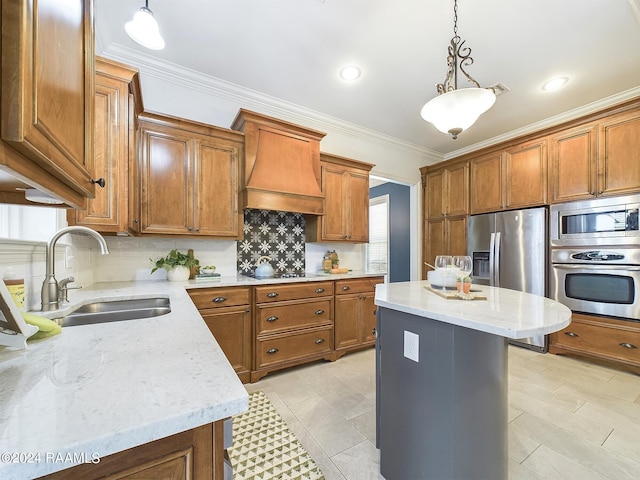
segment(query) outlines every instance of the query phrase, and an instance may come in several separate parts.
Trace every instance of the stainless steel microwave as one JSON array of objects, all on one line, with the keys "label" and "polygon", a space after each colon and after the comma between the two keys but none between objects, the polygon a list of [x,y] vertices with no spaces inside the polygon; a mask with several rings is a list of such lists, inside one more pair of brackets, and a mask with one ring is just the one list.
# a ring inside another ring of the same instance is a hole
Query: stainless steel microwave
[{"label": "stainless steel microwave", "polygon": [[629,196],[606,198],[565,203],[552,205],[550,209],[550,243],[552,247],[616,245],[637,245],[640,241],[640,231],[638,223],[638,214],[640,207],[640,195],[629,195]]}]

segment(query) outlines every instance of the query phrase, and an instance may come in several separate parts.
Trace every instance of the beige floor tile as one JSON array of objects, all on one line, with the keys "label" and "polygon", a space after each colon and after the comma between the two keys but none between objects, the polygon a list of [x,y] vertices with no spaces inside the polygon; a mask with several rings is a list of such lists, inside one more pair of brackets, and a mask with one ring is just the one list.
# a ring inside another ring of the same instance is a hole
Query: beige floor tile
[{"label": "beige floor tile", "polygon": [[516,461],[509,459],[508,462],[508,472],[509,480],[551,480],[549,479],[544,479]]},{"label": "beige floor tile", "polygon": [[508,434],[508,454],[509,458],[519,463],[523,462],[528,456],[532,454],[535,449],[539,447],[540,443],[523,434],[518,430],[509,427]]},{"label": "beige floor tile", "polygon": [[375,408],[375,399],[371,399],[361,392],[361,389],[354,388],[351,384],[334,377],[330,380],[318,386],[317,391],[331,406],[344,415],[345,418],[350,419],[363,414]]},{"label": "beige floor tile", "polygon": [[379,452],[370,441],[366,440],[350,448],[333,456],[332,460],[344,475],[347,478],[351,480],[370,480],[380,478],[379,469]]},{"label": "beige floor tile", "polygon": [[326,480],[346,480],[338,468],[317,443],[308,431],[304,427],[301,423],[297,421],[289,425],[290,429],[296,436],[300,442],[314,460],[323,474]]},{"label": "beige floor tile", "polygon": [[543,445],[537,449],[521,464],[525,467],[529,469],[544,479],[555,480],[611,480],[571,459],[560,454]]},{"label": "beige floor tile", "polygon": [[374,444],[376,440],[375,417],[375,409],[354,418],[350,420],[351,424],[355,426],[366,438]]},{"label": "beige floor tile", "polygon": [[565,383],[558,391],[566,392],[572,395],[580,396],[585,399],[590,403],[598,405],[605,408],[636,420],[640,420],[640,404],[625,401],[610,395],[600,384],[592,385],[578,385],[573,383],[573,378],[570,382]]},{"label": "beige floor tile", "polygon": [[623,400],[632,402],[640,397],[640,376],[630,373],[628,374],[618,373],[605,385],[605,389],[608,394],[614,396]]},{"label": "beige floor tile", "polygon": [[532,382],[516,378],[511,378],[508,383],[508,388],[510,392],[515,391],[543,401],[555,406],[571,412],[574,412],[584,404],[584,400],[576,396],[566,393],[554,391]]},{"label": "beige floor tile", "polygon": [[604,407],[595,403],[587,402],[576,412],[579,415],[599,422],[600,423],[608,425],[617,430],[618,429],[631,432],[636,432],[640,431],[640,419],[636,419],[626,416],[614,409]]},{"label": "beige floor tile", "polygon": [[508,409],[507,422],[511,422],[521,415],[523,411],[513,407],[512,405],[508,405]]},{"label": "beige floor tile", "polygon": [[[636,462],[640,462],[640,431],[632,432],[619,430],[615,430],[607,439],[604,444],[604,448],[620,454]],[[640,478],[639,474],[636,478]]]}]

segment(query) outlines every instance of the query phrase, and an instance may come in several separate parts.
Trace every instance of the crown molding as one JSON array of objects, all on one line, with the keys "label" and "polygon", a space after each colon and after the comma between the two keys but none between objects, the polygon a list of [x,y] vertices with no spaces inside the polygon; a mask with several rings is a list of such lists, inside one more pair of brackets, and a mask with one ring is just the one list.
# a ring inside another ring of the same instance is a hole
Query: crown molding
[{"label": "crown molding", "polygon": [[546,119],[520,128],[492,138],[449,153],[444,156],[444,160],[450,159],[488,147],[522,136],[586,116],[616,105],[640,96],[640,86],[619,93]]},{"label": "crown molding", "polygon": [[327,130],[376,144],[407,152],[414,156],[422,157],[426,163],[435,163],[443,160],[442,153],[407,142],[339,119],[277,98],[191,69],[144,54],[118,44],[111,44],[101,55],[114,60],[133,65],[147,76],[151,77],[211,96],[238,103],[244,108],[252,109],[271,116],[322,131]]}]

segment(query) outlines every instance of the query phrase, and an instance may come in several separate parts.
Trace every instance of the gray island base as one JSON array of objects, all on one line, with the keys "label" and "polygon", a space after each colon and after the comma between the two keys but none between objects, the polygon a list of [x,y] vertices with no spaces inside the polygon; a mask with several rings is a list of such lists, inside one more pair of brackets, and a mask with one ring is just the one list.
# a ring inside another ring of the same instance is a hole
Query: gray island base
[{"label": "gray island base", "polygon": [[377,446],[380,450],[380,473],[387,480],[507,480],[507,396],[508,338],[524,338],[534,331],[546,333],[564,328],[570,321],[571,312],[565,307],[545,298],[503,289],[482,287],[488,301],[447,300],[423,289],[426,282],[406,282],[377,286],[375,302],[378,306],[376,367],[377,371],[376,432]]}]

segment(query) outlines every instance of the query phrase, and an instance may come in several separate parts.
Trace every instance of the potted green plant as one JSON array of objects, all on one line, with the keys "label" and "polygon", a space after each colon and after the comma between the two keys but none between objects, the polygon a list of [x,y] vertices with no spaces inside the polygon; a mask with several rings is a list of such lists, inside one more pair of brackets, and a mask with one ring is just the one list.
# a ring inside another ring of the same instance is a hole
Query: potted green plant
[{"label": "potted green plant", "polygon": [[176,249],[172,249],[166,257],[161,258],[155,261],[150,259],[155,264],[151,271],[152,275],[157,270],[161,268],[167,270],[167,280],[172,281],[183,281],[188,280],[191,268],[199,266],[199,260],[194,257],[191,253],[184,254]]}]

